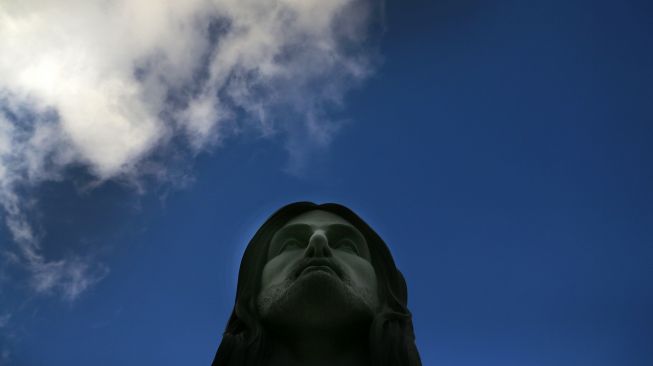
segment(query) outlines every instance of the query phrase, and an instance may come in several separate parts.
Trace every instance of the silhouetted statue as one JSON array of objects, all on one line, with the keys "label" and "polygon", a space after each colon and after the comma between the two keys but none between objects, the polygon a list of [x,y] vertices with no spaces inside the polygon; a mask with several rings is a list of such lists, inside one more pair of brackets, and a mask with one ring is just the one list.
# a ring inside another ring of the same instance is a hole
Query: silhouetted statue
[{"label": "silhouetted statue", "polygon": [[385,243],[367,224],[348,208],[337,204],[318,205],[307,202],[299,202],[285,206],[272,215],[255,234],[245,251],[240,267],[235,305],[212,366],[420,366],[421,362],[415,345],[411,315],[407,307],[407,292],[404,278],[398,270]]}]

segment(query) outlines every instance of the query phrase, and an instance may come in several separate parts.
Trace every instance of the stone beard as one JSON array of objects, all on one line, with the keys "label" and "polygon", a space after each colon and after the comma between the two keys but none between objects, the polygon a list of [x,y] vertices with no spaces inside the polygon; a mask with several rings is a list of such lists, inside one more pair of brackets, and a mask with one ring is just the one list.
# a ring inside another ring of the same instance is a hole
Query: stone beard
[{"label": "stone beard", "polygon": [[273,215],[252,239],[241,264],[236,305],[215,358],[213,366],[296,366],[371,366],[420,366],[409,313],[405,305],[405,283],[382,240],[357,216],[343,206],[333,204],[319,205],[302,202],[286,206]]},{"label": "stone beard", "polygon": [[268,323],[280,326],[285,324],[289,325],[295,323],[306,328],[323,329],[334,326],[343,326],[361,320],[371,322],[376,304],[376,293],[365,288],[357,287],[349,282],[344,278],[341,283],[333,279],[332,275],[322,270],[314,270],[295,280],[287,279],[280,284],[266,289],[259,295],[258,306],[262,319]]}]

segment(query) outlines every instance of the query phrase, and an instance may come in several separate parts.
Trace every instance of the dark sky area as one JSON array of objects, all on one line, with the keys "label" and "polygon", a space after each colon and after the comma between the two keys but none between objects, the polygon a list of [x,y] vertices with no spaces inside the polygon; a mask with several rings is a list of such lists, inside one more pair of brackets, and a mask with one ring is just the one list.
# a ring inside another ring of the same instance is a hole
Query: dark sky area
[{"label": "dark sky area", "polygon": [[12,305],[14,330],[3,341],[12,343],[12,365],[209,365],[233,305],[237,270],[244,247],[256,228],[277,208],[292,201],[339,202],[353,209],[385,239],[407,281],[418,346],[425,366],[648,366],[653,364],[653,4],[645,1],[388,1],[386,8],[386,29],[381,41],[379,65],[375,75],[345,97],[343,108],[333,116],[344,122],[328,148],[311,155],[301,173],[288,173],[288,154],[280,141],[247,133],[224,140],[220,146],[192,161],[192,180],[182,189],[151,189],[140,195],[118,183],[107,183],[82,196],[70,182],[48,183],[39,192],[43,225],[48,243],[52,252],[96,246],[98,262],[109,270],[106,277],[72,303],[44,296],[28,296],[19,288],[8,288],[3,302]]}]

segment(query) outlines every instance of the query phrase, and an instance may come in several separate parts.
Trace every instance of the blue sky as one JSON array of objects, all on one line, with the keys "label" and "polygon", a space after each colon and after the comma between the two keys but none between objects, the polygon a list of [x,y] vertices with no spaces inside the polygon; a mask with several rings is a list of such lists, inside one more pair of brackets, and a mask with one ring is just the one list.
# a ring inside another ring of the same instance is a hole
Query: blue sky
[{"label": "blue sky", "polygon": [[[371,61],[359,64],[367,73],[338,72],[339,64],[326,64],[332,74],[303,69],[301,79],[256,79],[252,86],[258,94],[229,99],[231,115],[219,126],[220,136],[198,135],[188,143],[177,135],[140,158],[136,170],[165,166],[165,177],[117,170],[115,163],[73,143],[84,158],[72,158],[53,171],[43,168],[38,182],[17,184],[18,204],[38,238],[39,262],[30,262],[19,255],[26,245],[6,224],[0,232],[0,250],[5,253],[0,274],[0,348],[2,365],[209,365],[234,301],[237,268],[247,240],[271,212],[291,201],[340,202],[357,212],[386,240],[407,280],[418,345],[424,365],[463,366],[651,365],[653,361],[653,92],[653,7],[645,1],[483,2],[479,1],[387,1],[383,36],[365,33],[380,45],[357,44]],[[10,98],[1,99],[7,121],[19,124],[30,118],[56,124],[31,104],[18,113]],[[294,89],[319,96],[306,104],[293,99],[280,106],[269,102],[269,86],[282,92]],[[63,272],[47,288],[33,270],[59,261]],[[66,100],[52,99],[61,120],[65,118]],[[269,118],[252,118],[251,105],[258,105]],[[360,60],[361,54],[342,51],[343,60]],[[293,65],[307,60],[288,56]],[[57,146],[55,156],[68,156]],[[3,86],[15,92],[17,83]]]}]

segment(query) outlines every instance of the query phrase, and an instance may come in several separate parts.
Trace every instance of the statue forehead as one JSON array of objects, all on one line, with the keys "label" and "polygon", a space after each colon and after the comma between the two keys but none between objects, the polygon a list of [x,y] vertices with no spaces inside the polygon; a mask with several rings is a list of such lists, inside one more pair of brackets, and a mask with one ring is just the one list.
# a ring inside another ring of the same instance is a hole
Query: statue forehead
[{"label": "statue forehead", "polygon": [[342,224],[350,226],[354,226],[351,223],[340,216],[330,212],[322,210],[317,209],[306,212],[295,217],[286,223],[283,227],[295,224],[307,224],[311,226],[323,226],[335,224]]}]

